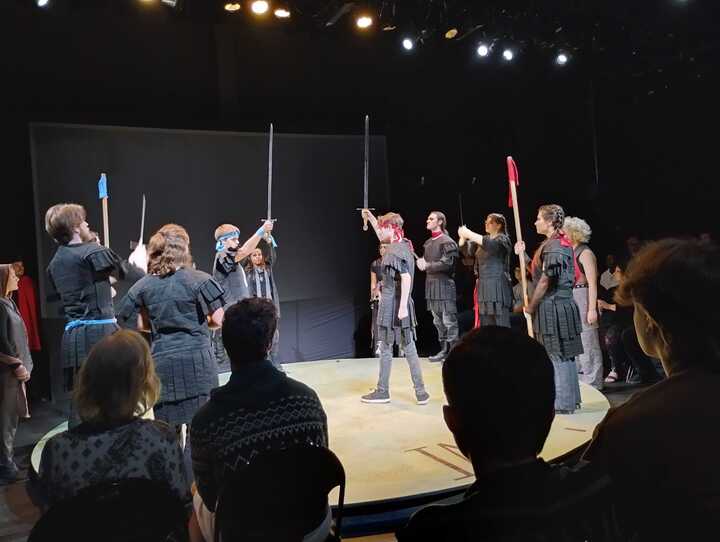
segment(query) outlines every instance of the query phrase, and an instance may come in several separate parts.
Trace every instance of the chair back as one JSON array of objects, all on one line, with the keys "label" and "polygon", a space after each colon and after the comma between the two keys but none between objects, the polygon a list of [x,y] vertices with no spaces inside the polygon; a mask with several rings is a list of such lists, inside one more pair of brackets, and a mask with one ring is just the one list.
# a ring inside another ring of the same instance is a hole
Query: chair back
[{"label": "chair back", "polygon": [[338,503],[335,516],[335,532],[339,534],[342,522],[345,486],[345,471],[338,458],[328,448],[313,446],[300,446],[287,449],[267,451],[257,456],[248,464],[228,473],[218,497],[215,519],[215,540],[225,542],[237,540],[260,542],[302,541],[303,537],[321,525],[328,512],[328,495],[336,486],[340,488]]},{"label": "chair back", "polygon": [[171,490],[168,484],[151,479],[130,479],[104,482],[85,488],[73,497],[54,504],[37,522],[29,535],[28,542],[38,542],[55,541],[63,539],[75,542],[95,541],[114,542],[164,542],[171,533],[180,532],[187,527],[187,513],[182,502]]}]

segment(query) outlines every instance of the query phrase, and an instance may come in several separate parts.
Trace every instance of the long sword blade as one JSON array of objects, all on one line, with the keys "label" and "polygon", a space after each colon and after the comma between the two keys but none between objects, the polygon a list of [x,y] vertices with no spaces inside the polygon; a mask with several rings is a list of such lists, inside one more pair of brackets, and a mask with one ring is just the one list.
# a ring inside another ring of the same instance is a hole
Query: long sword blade
[{"label": "long sword blade", "polygon": [[140,231],[139,244],[143,244],[146,212],[146,197],[144,193],[142,196],[142,205],[141,226]]},{"label": "long sword blade", "polygon": [[465,225],[463,214],[462,194],[460,191],[458,194],[459,211],[460,217],[460,226]]},{"label": "long sword blade", "polygon": [[273,123],[270,124],[269,141],[268,168],[268,175],[267,198],[267,218],[269,221],[272,217],[271,211],[272,201],[272,178],[273,156],[273,136],[274,138]]},{"label": "long sword blade", "polygon": [[365,121],[364,144],[364,196],[363,205],[366,210],[369,206],[369,192],[368,194],[369,186],[369,116],[366,114]]}]

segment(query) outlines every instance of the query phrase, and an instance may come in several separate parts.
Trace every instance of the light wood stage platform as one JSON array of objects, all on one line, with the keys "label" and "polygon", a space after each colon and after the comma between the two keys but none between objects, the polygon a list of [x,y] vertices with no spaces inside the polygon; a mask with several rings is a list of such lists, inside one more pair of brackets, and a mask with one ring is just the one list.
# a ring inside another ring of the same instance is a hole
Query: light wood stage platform
[{"label": "light wood stage platform", "polygon": [[[470,464],[458,451],[442,417],[442,406],[445,402],[442,389],[441,365],[422,359],[425,382],[431,397],[429,404],[421,406],[416,404],[407,364],[403,358],[394,360],[391,381],[391,404],[363,404],[359,398],[375,386],[378,370],[378,359],[343,359],[284,364],[290,377],[306,383],[318,393],[328,417],[331,449],[338,455],[347,472],[346,506],[384,504],[407,502],[424,495],[454,493],[474,481]],[[548,460],[558,458],[588,442],[596,425],[602,420],[610,405],[602,393],[581,383],[582,409],[573,415],[557,415],[541,456]],[[42,448],[47,438],[58,432],[66,430],[66,424],[62,424],[49,432],[33,449],[32,464],[37,472]],[[229,372],[220,375],[221,385],[228,380]],[[511,400],[522,401],[522,396]]]}]

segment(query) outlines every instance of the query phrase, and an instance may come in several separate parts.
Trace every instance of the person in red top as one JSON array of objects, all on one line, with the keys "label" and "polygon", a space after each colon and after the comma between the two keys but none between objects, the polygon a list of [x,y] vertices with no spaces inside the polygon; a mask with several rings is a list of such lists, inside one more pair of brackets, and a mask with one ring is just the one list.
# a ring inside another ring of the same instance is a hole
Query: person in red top
[{"label": "person in red top", "polygon": [[32,352],[38,352],[42,349],[40,337],[38,311],[38,300],[36,287],[32,278],[26,275],[24,263],[21,259],[12,263],[15,273],[19,280],[15,300],[27,330],[29,347]]}]

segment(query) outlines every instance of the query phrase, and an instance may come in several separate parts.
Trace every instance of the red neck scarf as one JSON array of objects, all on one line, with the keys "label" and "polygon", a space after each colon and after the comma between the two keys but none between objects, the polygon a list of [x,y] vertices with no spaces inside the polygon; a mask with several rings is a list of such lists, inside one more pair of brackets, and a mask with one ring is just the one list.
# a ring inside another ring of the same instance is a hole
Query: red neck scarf
[{"label": "red neck scarf", "polygon": [[443,235],[443,231],[442,230],[435,232],[431,232],[431,238],[435,239],[436,238],[442,235]]}]

